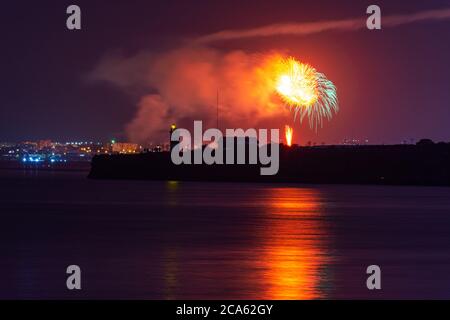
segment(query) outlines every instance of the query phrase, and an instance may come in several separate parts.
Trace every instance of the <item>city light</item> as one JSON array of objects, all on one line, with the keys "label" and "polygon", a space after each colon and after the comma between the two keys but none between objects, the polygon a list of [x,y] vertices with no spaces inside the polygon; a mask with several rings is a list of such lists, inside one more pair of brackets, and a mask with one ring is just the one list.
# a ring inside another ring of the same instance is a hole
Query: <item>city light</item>
[{"label": "city light", "polygon": [[80,142],[74,141],[61,143],[48,140],[25,141],[16,143],[0,143],[0,160],[15,161],[27,166],[39,164],[52,164],[82,162],[90,162],[94,156],[102,154],[137,154],[143,152],[155,151],[160,152],[166,150],[164,147],[154,151],[151,146],[144,147],[138,144],[129,142],[119,142],[114,139],[103,142]]}]

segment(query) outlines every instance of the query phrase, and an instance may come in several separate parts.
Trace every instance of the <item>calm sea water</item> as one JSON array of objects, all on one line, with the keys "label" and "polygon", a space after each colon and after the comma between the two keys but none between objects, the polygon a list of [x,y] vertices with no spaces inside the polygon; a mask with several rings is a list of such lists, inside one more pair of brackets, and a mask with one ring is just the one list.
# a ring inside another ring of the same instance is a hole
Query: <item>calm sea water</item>
[{"label": "calm sea water", "polygon": [[[75,298],[100,299],[109,298],[132,299],[315,299],[350,298],[450,298],[450,188],[412,187],[299,185],[134,181],[96,181],[85,179],[85,173],[61,173],[0,170],[0,298]],[[66,290],[66,267],[73,263],[82,268],[82,291],[75,292]],[[382,290],[375,292],[366,289],[366,267],[372,264],[380,265],[382,273]]]}]

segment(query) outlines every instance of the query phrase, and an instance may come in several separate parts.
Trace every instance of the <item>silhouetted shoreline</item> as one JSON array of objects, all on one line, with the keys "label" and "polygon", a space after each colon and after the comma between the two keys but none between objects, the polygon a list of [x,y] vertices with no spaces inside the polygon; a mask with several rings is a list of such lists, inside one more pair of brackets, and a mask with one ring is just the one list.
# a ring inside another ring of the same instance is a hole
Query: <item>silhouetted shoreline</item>
[{"label": "silhouetted shoreline", "polygon": [[428,142],[416,145],[343,146],[293,147],[280,146],[280,166],[278,174],[273,176],[260,176],[260,165],[172,165],[169,152],[151,153],[132,155],[100,155],[93,158],[89,178],[98,179],[133,179],[156,180],[255,182],[290,182],[314,184],[361,184],[450,186],[450,144],[444,143],[434,144]]}]

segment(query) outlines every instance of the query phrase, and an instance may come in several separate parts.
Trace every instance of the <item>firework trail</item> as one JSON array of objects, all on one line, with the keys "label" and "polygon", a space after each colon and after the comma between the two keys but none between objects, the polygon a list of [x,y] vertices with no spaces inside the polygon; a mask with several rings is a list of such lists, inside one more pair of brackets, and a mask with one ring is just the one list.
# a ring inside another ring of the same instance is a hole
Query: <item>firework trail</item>
[{"label": "firework trail", "polygon": [[322,127],[324,118],[331,120],[333,113],[337,113],[339,109],[336,88],[332,82],[326,78],[324,74],[320,73],[313,67],[299,62],[293,58],[289,58],[281,60],[278,69],[278,77],[276,81],[276,90],[282,99],[294,112],[294,119],[299,117],[301,122],[307,116],[311,128],[315,128]]}]

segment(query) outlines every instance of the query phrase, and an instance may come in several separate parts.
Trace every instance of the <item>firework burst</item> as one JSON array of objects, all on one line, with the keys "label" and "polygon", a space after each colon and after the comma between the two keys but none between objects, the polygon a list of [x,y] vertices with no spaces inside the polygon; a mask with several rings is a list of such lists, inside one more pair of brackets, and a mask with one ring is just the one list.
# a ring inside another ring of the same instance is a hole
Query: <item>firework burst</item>
[{"label": "firework burst", "polygon": [[339,109],[336,88],[333,83],[326,78],[324,74],[320,73],[310,65],[301,63],[293,58],[290,58],[281,60],[277,69],[276,90],[279,95],[282,99],[294,112],[295,118],[299,117],[301,122],[307,116],[311,127],[316,129],[323,126],[323,118],[330,120],[334,113],[337,113]]}]

